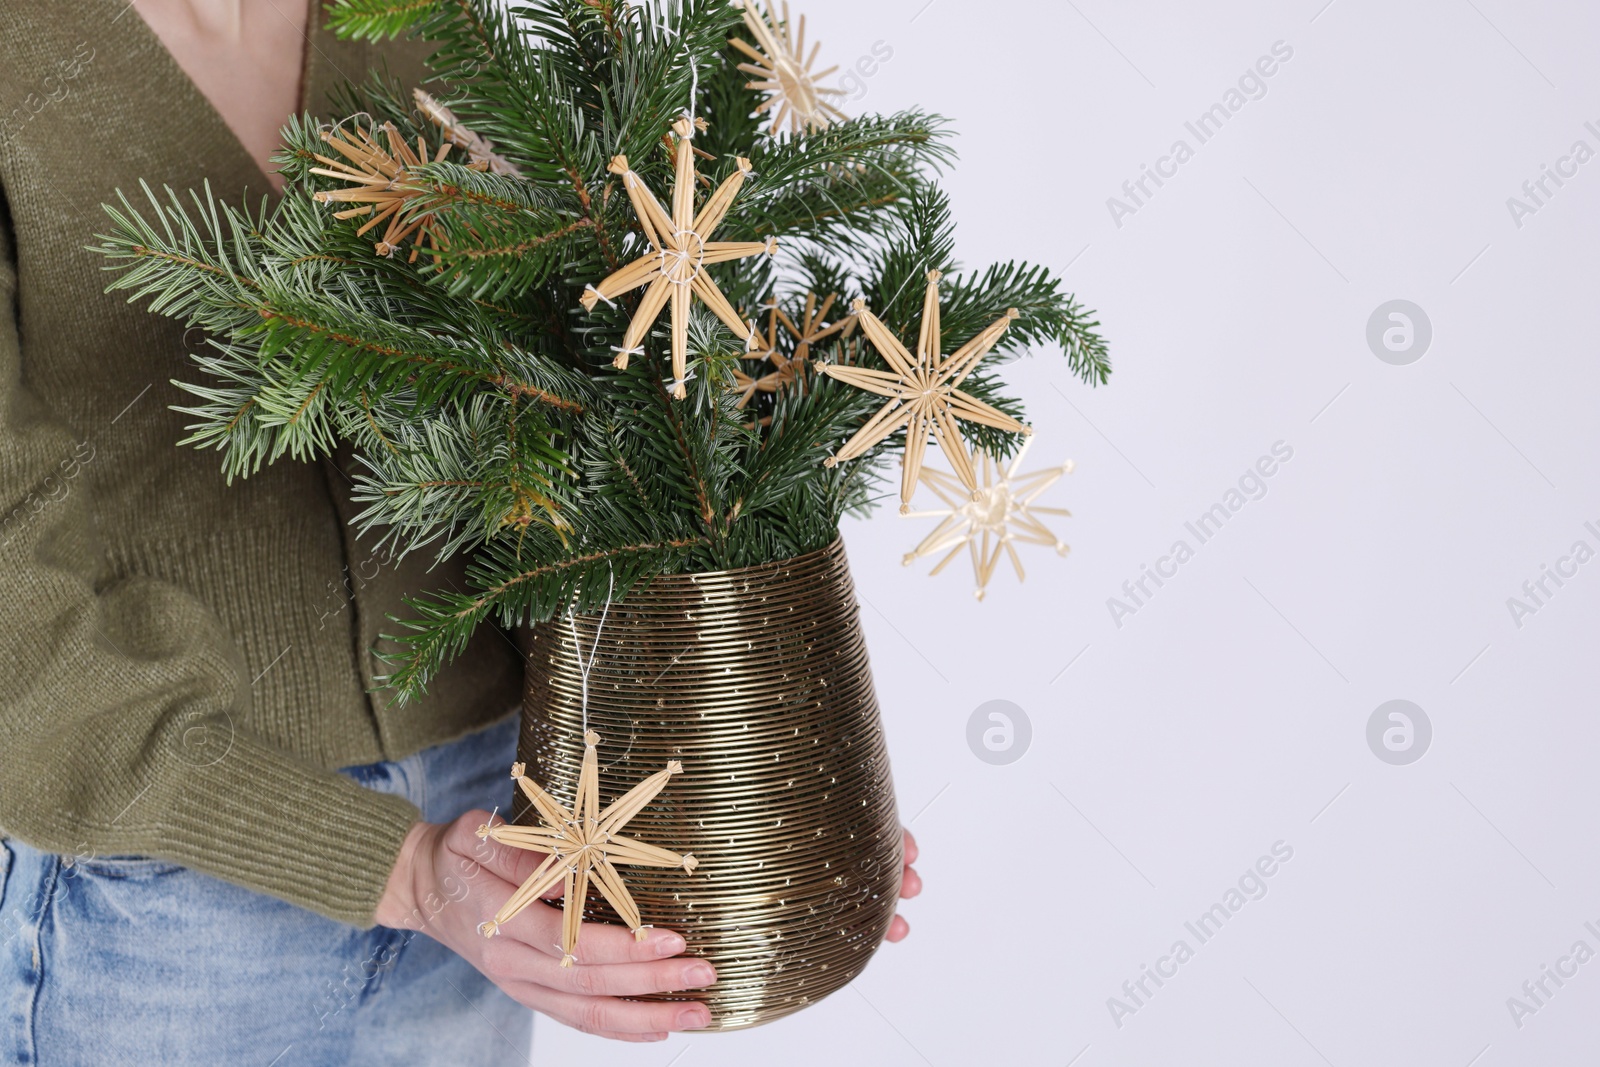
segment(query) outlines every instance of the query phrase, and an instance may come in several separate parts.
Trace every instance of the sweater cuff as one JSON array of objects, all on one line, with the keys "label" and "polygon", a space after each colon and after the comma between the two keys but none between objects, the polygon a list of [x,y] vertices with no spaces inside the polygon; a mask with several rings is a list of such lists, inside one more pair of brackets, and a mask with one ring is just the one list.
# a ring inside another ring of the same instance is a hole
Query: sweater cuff
[{"label": "sweater cuff", "polygon": [[374,925],[374,914],[408,831],[421,817],[418,808],[405,798],[365,788],[335,771],[319,769],[249,737],[236,735],[223,758],[186,773],[163,835],[172,857],[191,867],[281,899],[339,921],[366,929]]}]

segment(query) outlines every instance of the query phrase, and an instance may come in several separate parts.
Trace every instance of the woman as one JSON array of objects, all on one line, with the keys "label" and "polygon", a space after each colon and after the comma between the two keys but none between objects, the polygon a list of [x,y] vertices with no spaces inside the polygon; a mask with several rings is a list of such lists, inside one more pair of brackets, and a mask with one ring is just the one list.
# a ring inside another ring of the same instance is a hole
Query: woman
[{"label": "woman", "polygon": [[173,445],[185,432],[172,377],[193,378],[183,332],[170,321],[103,294],[102,262],[84,247],[104,224],[99,205],[144,180],[181,190],[207,183],[224,199],[279,191],[268,162],[287,114],[326,109],[328,92],[382,60],[406,84],[422,80],[419,50],[339,42],[320,29],[318,5],[297,0],[92,0],[69,5],[0,0],[0,191],[0,287],[11,307],[0,327],[0,652],[0,960],[5,1052],[24,1063],[526,1063],[533,1008],[592,1033],[644,1041],[707,1023],[704,1005],[618,999],[709,985],[716,975],[667,929],[638,944],[620,927],[586,928],[577,967],[559,968],[557,911],[534,907],[489,941],[476,934],[537,858],[484,846],[471,831],[509,801],[522,661],[504,633],[486,627],[421,700],[398,708],[372,692],[377,634],[404,594],[462,582],[462,567],[385,559],[353,531],[346,454],[319,464],[281,462],[229,487],[210,454]]}]

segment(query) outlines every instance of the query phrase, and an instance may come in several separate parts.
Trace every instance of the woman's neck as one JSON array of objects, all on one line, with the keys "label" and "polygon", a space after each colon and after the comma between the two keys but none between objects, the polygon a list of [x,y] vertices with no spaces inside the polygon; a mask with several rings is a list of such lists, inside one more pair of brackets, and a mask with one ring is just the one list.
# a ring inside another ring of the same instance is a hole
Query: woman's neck
[{"label": "woman's neck", "polygon": [[300,97],[311,4],[304,0],[136,0],[134,6],[192,81],[208,99],[273,184],[281,190],[282,182],[271,170],[270,157],[279,144],[279,130],[289,115],[305,106]]},{"label": "woman's neck", "polygon": [[216,39],[236,42],[242,40],[245,0],[178,0],[174,7],[186,10],[193,24],[199,32]]}]

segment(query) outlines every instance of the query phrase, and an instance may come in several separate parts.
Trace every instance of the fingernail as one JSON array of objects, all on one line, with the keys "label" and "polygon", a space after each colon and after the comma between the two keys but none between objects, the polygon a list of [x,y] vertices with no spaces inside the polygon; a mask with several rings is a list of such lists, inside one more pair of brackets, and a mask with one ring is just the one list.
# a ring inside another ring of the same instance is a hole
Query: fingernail
[{"label": "fingernail", "polygon": [[707,963],[701,962],[689,966],[685,972],[684,979],[688,987],[703,987],[712,985],[716,980],[716,973],[712,966]]},{"label": "fingernail", "polygon": [[695,1006],[681,1011],[678,1016],[678,1025],[684,1029],[697,1029],[710,1024],[709,1011],[702,1006]]},{"label": "fingernail", "polygon": [[658,955],[664,957],[680,954],[685,948],[685,942],[681,935],[674,933],[666,933],[655,938],[654,943]]}]

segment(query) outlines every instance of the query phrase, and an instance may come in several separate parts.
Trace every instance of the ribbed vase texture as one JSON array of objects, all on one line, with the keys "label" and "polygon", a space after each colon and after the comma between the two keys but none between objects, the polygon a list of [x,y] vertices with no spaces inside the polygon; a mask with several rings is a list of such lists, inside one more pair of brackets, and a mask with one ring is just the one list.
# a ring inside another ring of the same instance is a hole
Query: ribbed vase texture
[{"label": "ribbed vase texture", "polygon": [[[589,663],[587,727],[600,734],[600,797],[603,806],[675,758],[684,769],[623,831],[627,836],[698,858],[696,871],[619,866],[646,923],[681,931],[691,954],[712,961],[720,977],[713,988],[660,998],[704,1000],[711,1008],[713,1029],[743,1029],[795,1012],[849,982],[869,961],[894,915],[902,867],[902,844],[887,754],[854,592],[842,543],[783,562],[730,571],[661,577],[610,607],[601,630],[601,612],[555,620],[527,631],[528,675],[520,755],[532,775],[564,803],[572,804],[583,751],[583,673],[579,663]],[[609,907],[592,888],[585,914],[595,921],[617,921]]]}]

